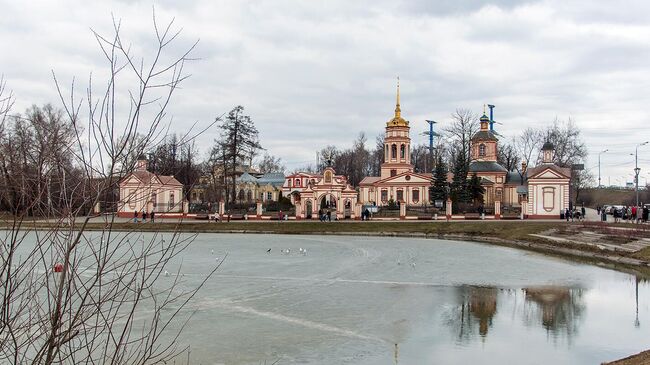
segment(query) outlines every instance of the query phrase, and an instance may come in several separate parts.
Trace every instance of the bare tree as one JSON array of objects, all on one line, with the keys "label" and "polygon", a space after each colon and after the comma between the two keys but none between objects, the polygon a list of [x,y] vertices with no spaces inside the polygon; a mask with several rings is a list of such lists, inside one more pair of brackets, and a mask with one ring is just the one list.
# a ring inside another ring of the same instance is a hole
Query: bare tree
[{"label": "bare tree", "polygon": [[[113,33],[109,38],[93,32],[108,65],[108,79],[101,83],[107,87],[96,93],[91,81],[87,87],[85,101],[79,100],[73,83],[68,94],[54,77],[65,112],[62,117],[65,127],[73,133],[73,143],[64,151],[71,159],[71,166],[78,171],[76,180],[63,180],[71,194],[62,195],[59,206],[48,207],[53,218],[43,230],[25,230],[32,224],[25,220],[28,211],[38,206],[38,198],[14,212],[12,218],[5,223],[8,228],[0,237],[0,274],[2,301],[0,309],[0,361],[16,364],[75,364],[79,363],[124,364],[166,363],[184,350],[176,345],[178,331],[162,337],[171,327],[184,307],[205,281],[188,289],[179,270],[163,283],[160,279],[168,264],[180,254],[192,240],[173,233],[164,237],[159,234],[143,235],[132,232],[114,232],[114,216],[103,217],[96,233],[87,231],[92,217],[82,215],[86,206],[94,207],[106,197],[113,197],[119,181],[131,172],[137,157],[165,136],[166,109],[178,87],[187,77],[183,69],[196,43],[179,53],[172,46],[181,33],[172,30],[173,21],[161,28],[153,16],[156,49],[151,59],[137,58],[123,38],[119,21],[113,20]],[[47,195],[47,186],[37,185],[37,196]],[[218,262],[204,280],[218,268]]]},{"label": "bare tree", "polygon": [[451,115],[452,119],[452,124],[445,129],[445,133],[455,142],[452,145],[452,157],[459,153],[465,153],[464,161],[470,162],[471,139],[475,133],[479,130],[478,119],[478,115],[469,109],[459,108]]},{"label": "bare tree", "polygon": [[526,163],[527,166],[531,166],[532,163],[536,161],[541,146],[544,142],[542,133],[538,130],[529,127],[524,129],[520,135],[514,138],[513,145],[515,150],[521,161]]},{"label": "bare tree", "polygon": [[261,159],[258,164],[258,169],[260,173],[284,172],[285,168],[282,162],[281,158],[273,156],[267,153]]}]

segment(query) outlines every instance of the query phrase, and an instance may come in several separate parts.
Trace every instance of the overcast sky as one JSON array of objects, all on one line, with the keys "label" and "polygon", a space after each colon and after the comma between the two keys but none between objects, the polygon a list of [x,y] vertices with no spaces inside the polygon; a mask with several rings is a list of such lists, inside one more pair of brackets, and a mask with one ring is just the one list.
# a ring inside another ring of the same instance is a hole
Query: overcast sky
[{"label": "overcast sky", "polygon": [[[611,151],[602,155],[603,184],[632,181],[634,145],[650,139],[650,20],[650,1],[491,1],[456,0],[286,1],[9,1],[1,0],[0,32],[0,70],[16,97],[15,111],[21,112],[31,104],[59,103],[51,73],[53,69],[62,82],[87,80],[91,71],[98,76],[106,66],[90,28],[109,36],[111,29],[111,13],[122,20],[124,36],[136,45],[135,51],[144,54],[152,48],[152,9],[153,5],[160,23],[174,19],[184,32],[172,52],[201,39],[193,55],[200,59],[185,66],[192,75],[175,97],[170,112],[174,116],[173,131],[182,132],[191,122],[204,125],[241,103],[259,128],[262,145],[272,154],[282,158],[289,170],[315,161],[315,150],[330,144],[346,148],[360,131],[367,133],[371,146],[393,114],[397,74],[401,78],[402,115],[411,122],[411,135],[415,145],[427,141],[420,133],[428,128],[424,119],[435,119],[440,127],[450,123],[450,114],[459,106],[481,112],[485,103],[496,104],[495,119],[502,123],[496,129],[508,139],[527,126],[535,126],[555,120],[572,118],[582,130],[591,152],[587,165],[597,177],[597,152],[607,148]],[[650,175],[650,145],[639,149],[642,185]],[[220,130],[213,128],[200,137],[200,149],[205,153]]]}]

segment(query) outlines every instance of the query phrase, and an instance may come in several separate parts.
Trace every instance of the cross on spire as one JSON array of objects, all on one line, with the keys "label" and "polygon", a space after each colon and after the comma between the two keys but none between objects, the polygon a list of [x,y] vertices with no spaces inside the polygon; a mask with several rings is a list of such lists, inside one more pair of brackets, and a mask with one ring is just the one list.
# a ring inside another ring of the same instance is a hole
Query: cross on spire
[{"label": "cross on spire", "polygon": [[400,93],[399,76],[397,76],[397,93],[396,102],[395,117],[401,117],[400,98]]}]

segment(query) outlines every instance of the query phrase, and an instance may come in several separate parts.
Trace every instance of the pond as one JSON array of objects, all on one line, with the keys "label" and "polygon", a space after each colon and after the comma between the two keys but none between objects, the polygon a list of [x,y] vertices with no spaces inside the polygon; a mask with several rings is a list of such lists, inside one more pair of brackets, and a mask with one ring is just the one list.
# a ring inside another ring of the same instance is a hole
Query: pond
[{"label": "pond", "polygon": [[[186,309],[195,313],[179,342],[191,345],[191,362],[198,364],[315,364],[573,364],[596,364],[630,355],[650,347],[650,284],[631,275],[607,269],[518,250],[466,242],[422,239],[316,236],[200,234],[183,255],[168,270],[174,273],[182,263],[180,270],[188,281],[197,280],[215,266],[215,257],[227,257],[221,268]],[[289,255],[280,251],[291,249]]]}]

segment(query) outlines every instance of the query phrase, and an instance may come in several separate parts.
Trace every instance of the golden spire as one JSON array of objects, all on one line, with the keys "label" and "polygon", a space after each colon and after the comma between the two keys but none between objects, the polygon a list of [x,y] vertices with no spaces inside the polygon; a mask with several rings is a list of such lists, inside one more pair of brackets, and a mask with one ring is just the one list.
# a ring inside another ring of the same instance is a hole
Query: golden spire
[{"label": "golden spire", "polygon": [[397,78],[397,95],[396,102],[395,117],[397,118],[401,117],[400,98],[400,94],[399,75]]}]

